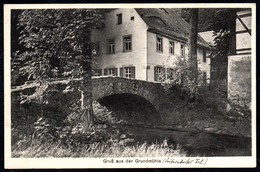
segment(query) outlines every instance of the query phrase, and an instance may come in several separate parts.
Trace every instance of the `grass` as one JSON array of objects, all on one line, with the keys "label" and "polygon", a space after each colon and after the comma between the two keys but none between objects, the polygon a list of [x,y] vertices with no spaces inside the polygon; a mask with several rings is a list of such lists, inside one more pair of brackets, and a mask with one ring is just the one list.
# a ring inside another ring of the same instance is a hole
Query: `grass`
[{"label": "grass", "polygon": [[149,144],[144,143],[139,145],[129,146],[123,146],[118,144],[114,144],[110,146],[100,143],[95,143],[88,145],[78,145],[76,148],[71,146],[65,147],[58,143],[52,143],[36,142],[29,147],[22,149],[20,147],[16,147],[12,152],[12,157],[34,158],[39,157],[37,158],[50,157],[86,157],[90,158],[109,157],[183,157],[187,156],[186,152],[179,145],[174,149],[167,146],[163,146],[163,144]]}]

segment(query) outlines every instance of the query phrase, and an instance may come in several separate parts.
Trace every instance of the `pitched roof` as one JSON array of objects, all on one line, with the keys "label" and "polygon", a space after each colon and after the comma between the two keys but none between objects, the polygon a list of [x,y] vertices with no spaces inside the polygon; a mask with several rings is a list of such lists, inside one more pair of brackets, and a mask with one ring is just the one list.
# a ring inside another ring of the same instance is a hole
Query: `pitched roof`
[{"label": "pitched roof", "polygon": [[202,32],[198,33],[202,38],[212,46],[216,45],[215,44],[214,41],[215,35],[214,37],[213,31],[204,31],[206,32]]},{"label": "pitched roof", "polygon": [[[165,34],[166,35],[170,37],[176,38],[178,39],[186,42],[188,39],[190,25],[182,18],[176,10],[167,8],[162,9],[156,8],[137,8],[135,9],[140,16],[148,26],[148,30],[152,32]],[[198,45],[209,48],[209,44],[199,35],[198,36]]]}]

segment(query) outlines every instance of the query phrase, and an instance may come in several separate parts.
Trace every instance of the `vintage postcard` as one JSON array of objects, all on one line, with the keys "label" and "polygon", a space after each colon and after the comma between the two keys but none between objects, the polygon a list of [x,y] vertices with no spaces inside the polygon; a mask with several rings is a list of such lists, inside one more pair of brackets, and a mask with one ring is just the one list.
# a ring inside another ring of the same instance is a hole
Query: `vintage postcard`
[{"label": "vintage postcard", "polygon": [[204,168],[212,167],[223,168],[238,167],[243,168],[256,166],[256,3],[224,4],[168,4],[4,4],[4,64],[5,88],[4,93],[5,169],[58,168]]}]

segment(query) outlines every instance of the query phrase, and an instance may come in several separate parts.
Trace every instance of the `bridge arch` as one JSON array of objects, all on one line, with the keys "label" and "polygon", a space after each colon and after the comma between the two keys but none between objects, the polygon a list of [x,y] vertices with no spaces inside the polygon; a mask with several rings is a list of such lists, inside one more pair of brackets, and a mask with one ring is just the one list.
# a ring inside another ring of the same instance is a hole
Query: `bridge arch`
[{"label": "bridge arch", "polygon": [[127,121],[128,124],[153,124],[157,122],[161,121],[161,116],[160,116],[158,111],[149,101],[142,97],[137,95],[127,93],[124,93],[120,94],[113,94],[99,99],[96,101],[103,106],[104,106],[109,110],[112,112],[113,116],[120,120]]},{"label": "bridge arch", "polygon": [[160,84],[159,83],[155,83],[144,81],[132,79],[128,79],[119,77],[101,77],[99,78],[93,78],[92,82],[93,88],[93,100],[102,100],[102,98],[112,96],[115,98],[116,95],[120,95],[122,96],[127,95],[131,97],[135,97],[136,99],[143,98],[143,102],[148,101],[159,113],[162,107],[161,105],[163,101],[161,100],[165,99],[164,91]]}]

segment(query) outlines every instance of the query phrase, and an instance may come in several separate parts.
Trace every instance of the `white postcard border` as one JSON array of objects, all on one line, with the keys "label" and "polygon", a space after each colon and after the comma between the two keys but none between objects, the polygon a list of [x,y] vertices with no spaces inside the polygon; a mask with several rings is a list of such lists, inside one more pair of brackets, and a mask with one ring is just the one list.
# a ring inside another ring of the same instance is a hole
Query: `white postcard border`
[{"label": "white postcard border", "polygon": [[[238,167],[242,168],[247,167],[256,167],[256,3],[239,3],[233,4],[227,3],[193,4],[175,4],[171,3],[165,4],[147,4],[143,3],[141,4],[5,4],[4,7],[4,131],[4,143],[5,147],[4,151],[5,159],[5,168],[11,169],[52,168],[184,168],[202,168],[207,167],[224,168]],[[177,163],[158,163],[157,161],[153,163],[140,163],[139,160],[150,160],[155,159],[164,161],[167,157],[128,158],[11,158],[11,90],[11,84],[10,52],[11,40],[10,42],[11,35],[10,29],[11,9],[45,9],[61,8],[65,9],[76,8],[119,8],[124,8],[190,8],[252,8],[252,69],[252,125],[252,156],[234,157],[186,157],[170,158]],[[105,163],[105,159],[110,160],[112,159],[116,162],[116,160],[122,160],[125,162],[121,163]],[[202,159],[205,164],[195,163],[196,159]],[[185,161],[194,160],[189,164],[185,163],[181,164],[181,160]],[[131,159],[133,162],[129,163]]]}]

